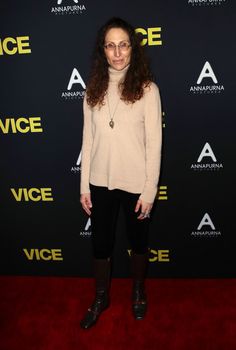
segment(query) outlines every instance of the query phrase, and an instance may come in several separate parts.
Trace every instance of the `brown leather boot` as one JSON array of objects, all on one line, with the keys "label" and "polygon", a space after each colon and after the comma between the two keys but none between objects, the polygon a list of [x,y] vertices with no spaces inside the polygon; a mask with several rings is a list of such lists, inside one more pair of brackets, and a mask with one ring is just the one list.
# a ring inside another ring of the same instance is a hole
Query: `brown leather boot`
[{"label": "brown leather boot", "polygon": [[145,290],[145,279],[147,271],[148,261],[148,252],[144,254],[137,254],[132,252],[131,255],[131,269],[133,277],[132,303],[132,309],[135,319],[139,320],[143,319],[146,313],[147,309],[147,298]]},{"label": "brown leather boot", "polygon": [[110,276],[111,264],[110,259],[94,259],[94,267],[95,287],[96,291],[95,298],[91,306],[87,311],[84,317],[80,323],[81,328],[87,329],[94,325],[97,321],[100,315],[104,310],[108,308],[109,304],[109,292]]}]

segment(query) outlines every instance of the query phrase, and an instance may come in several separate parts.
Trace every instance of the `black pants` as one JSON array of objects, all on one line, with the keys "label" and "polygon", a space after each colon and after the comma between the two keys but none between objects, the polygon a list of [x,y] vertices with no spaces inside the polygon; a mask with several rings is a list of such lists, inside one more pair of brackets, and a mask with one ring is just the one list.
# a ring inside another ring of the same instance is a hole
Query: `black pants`
[{"label": "black pants", "polygon": [[116,224],[120,206],[121,204],[124,211],[126,223],[126,230],[128,241],[133,252],[137,254],[143,254],[147,252],[148,246],[148,239],[149,219],[139,220],[136,218],[141,212],[135,213],[135,207],[140,194],[135,194],[116,189],[114,190],[109,190],[105,187],[95,186],[90,184],[91,196],[92,204],[93,204],[91,217],[92,231],[92,238],[93,254],[96,259],[105,259],[112,256],[115,234]]}]

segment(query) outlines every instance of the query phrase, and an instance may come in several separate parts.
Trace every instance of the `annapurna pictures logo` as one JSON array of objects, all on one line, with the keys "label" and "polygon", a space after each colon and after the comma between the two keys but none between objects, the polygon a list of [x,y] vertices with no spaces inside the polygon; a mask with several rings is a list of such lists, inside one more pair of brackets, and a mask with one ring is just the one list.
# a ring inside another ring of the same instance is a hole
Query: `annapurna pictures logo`
[{"label": "annapurna pictures logo", "polygon": [[[84,4],[79,4],[79,1],[77,0],[66,0],[68,1],[61,0],[57,0],[57,6],[51,8],[51,13],[57,15],[67,15],[81,14],[85,12],[86,10],[86,8]],[[70,3],[70,5],[67,4]]]},{"label": "annapurna pictures logo", "polygon": [[[191,166],[191,169],[196,171],[214,171],[218,170],[223,169],[223,164],[218,162],[216,157],[209,143],[207,142],[206,142],[197,160],[197,163],[193,163]],[[211,162],[209,162],[209,158],[213,161]],[[208,162],[206,162],[206,158],[207,160]]]},{"label": "annapurna pictures logo", "polygon": [[82,153],[81,150],[77,160],[76,165],[77,166],[73,166],[72,165],[71,170],[72,173],[76,173],[80,172],[81,168],[81,158],[82,154],[80,153]]},{"label": "annapurna pictures logo", "polygon": [[227,1],[225,0],[188,0],[188,4],[194,6],[216,6],[221,5]]},{"label": "annapurna pictures logo", "polygon": [[[79,72],[76,68],[74,68],[71,74],[69,82],[67,87],[67,91],[62,92],[61,97],[66,100],[77,99],[84,98],[86,86]],[[79,89],[75,90],[74,87],[75,84],[79,84],[82,88],[83,89]]]},{"label": "annapurna pictures logo", "polygon": [[92,233],[91,230],[91,218],[88,218],[88,219],[83,231],[80,232],[80,236],[83,237],[90,237]]},{"label": "annapurna pictures logo", "polygon": [[[203,67],[197,80],[196,85],[191,86],[190,89],[190,93],[197,94],[213,94],[220,93],[224,90],[224,86],[221,84],[219,84],[215,74],[209,62],[207,61],[206,61]],[[208,85],[204,85],[203,83],[207,81],[206,80],[207,78]],[[209,79],[211,79],[213,83],[209,85]]]},{"label": "annapurna pictures logo", "polygon": [[[209,214],[207,213],[205,213],[199,225],[198,226],[196,231],[192,231],[191,234],[191,236],[196,237],[202,237],[206,236],[211,237],[221,236],[221,232],[217,230],[211,219]],[[208,229],[205,228],[207,227]]]}]

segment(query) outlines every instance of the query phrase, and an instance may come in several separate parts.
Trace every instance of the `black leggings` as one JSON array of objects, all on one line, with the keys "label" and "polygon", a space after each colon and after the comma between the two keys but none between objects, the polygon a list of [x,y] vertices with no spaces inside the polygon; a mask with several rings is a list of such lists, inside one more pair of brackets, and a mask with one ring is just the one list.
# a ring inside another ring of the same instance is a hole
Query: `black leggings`
[{"label": "black leggings", "polygon": [[135,207],[140,194],[129,193],[118,189],[110,190],[106,187],[95,186],[90,184],[92,206],[91,212],[92,238],[93,254],[96,259],[105,259],[112,256],[115,234],[116,225],[120,204],[123,207],[126,221],[126,230],[128,241],[133,252],[137,254],[143,254],[147,252],[148,246],[148,239],[149,219],[139,220],[136,218],[141,212],[135,213]]}]

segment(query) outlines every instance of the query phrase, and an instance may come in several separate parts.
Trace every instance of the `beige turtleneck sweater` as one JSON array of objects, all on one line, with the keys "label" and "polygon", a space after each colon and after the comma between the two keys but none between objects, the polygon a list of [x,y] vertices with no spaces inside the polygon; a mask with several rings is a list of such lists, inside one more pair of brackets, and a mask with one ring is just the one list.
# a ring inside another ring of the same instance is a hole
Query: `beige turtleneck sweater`
[{"label": "beige turtleneck sweater", "polygon": [[[145,88],[144,96],[133,104],[128,104],[121,100],[118,88],[119,81],[123,79],[128,69],[128,66],[121,71],[117,71],[109,66],[109,81],[108,92],[105,98],[105,105],[100,108],[96,107],[92,108],[87,104],[86,95],[84,99],[84,120],[82,150],[81,185],[81,194],[90,192],[89,183],[98,186],[103,186],[109,189],[119,189],[133,193],[140,193],[140,199],[149,203],[153,203],[157,192],[157,186],[159,178],[160,169],[162,134],[161,107],[159,92],[158,88],[155,83],[151,83],[150,87]],[[109,122],[113,116],[114,125],[113,129],[109,126]]]}]

